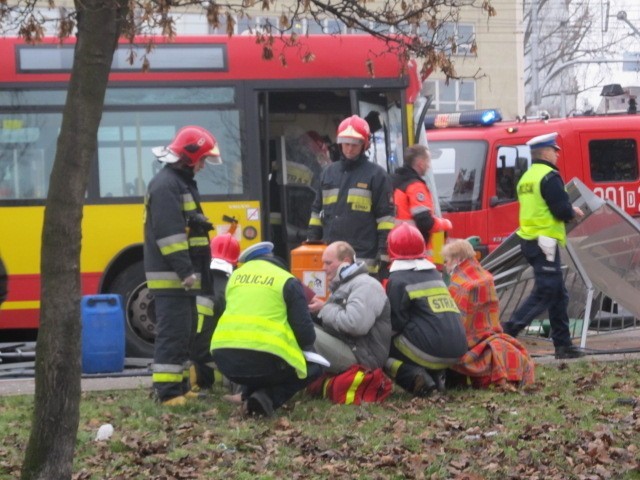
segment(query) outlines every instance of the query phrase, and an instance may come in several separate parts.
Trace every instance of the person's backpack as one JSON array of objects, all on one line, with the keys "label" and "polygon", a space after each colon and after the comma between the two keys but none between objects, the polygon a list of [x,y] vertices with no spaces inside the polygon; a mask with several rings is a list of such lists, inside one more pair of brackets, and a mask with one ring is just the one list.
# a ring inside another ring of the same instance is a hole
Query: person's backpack
[{"label": "person's backpack", "polygon": [[392,380],[379,368],[372,370],[360,365],[353,365],[348,370],[337,375],[324,375],[309,385],[307,389],[309,394],[326,398],[337,404],[353,404],[358,405],[369,402],[375,402],[379,403],[385,400],[391,393],[393,384]]}]

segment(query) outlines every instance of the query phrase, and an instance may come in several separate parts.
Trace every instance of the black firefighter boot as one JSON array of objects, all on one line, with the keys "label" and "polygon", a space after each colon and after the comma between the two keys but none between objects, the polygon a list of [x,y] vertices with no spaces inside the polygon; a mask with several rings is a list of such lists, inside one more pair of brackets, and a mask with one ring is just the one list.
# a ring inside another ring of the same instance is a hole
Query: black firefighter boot
[{"label": "black firefighter boot", "polygon": [[434,381],[424,368],[390,357],[385,366],[385,371],[390,377],[394,379],[395,383],[408,392],[416,396],[421,397],[429,396],[436,387],[436,383]]},{"label": "black firefighter boot", "polygon": [[444,393],[446,389],[445,385],[446,383],[446,369],[439,370],[426,370],[433,379],[436,385],[437,391],[440,393]]}]

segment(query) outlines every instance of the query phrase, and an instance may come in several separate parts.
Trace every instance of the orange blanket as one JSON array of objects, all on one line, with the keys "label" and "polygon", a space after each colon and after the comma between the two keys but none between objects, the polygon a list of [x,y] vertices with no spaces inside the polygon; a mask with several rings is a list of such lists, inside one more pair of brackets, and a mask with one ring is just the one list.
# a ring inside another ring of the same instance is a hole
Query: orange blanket
[{"label": "orange blanket", "polygon": [[460,263],[451,276],[449,290],[461,312],[469,350],[452,369],[464,375],[471,377],[472,385],[478,388],[485,388],[492,384],[503,385],[507,382],[519,386],[534,383],[534,364],[526,349],[515,338],[503,333],[499,320],[499,303],[492,275],[487,271],[473,258]]}]

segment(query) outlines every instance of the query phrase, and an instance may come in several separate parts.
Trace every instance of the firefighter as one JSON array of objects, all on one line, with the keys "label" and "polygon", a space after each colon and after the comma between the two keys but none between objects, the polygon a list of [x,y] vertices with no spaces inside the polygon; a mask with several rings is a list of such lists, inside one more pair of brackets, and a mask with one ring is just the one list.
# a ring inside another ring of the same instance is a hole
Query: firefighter
[{"label": "firefighter", "polygon": [[393,193],[393,198],[396,210],[396,221],[401,222],[407,222],[416,226],[424,238],[427,245],[427,255],[431,256],[431,243],[429,239],[432,233],[451,230],[452,226],[450,220],[433,216],[433,200],[424,178],[431,165],[431,156],[427,147],[418,144],[409,147],[405,150],[403,166],[397,169],[392,177]]},{"label": "firefighter", "polygon": [[565,223],[585,215],[580,208],[572,206],[557,166],[560,149],[556,141],[557,132],[534,137],[526,143],[531,148],[532,165],[523,175],[517,185],[518,199],[520,203],[519,218],[519,229],[515,232],[520,238],[521,252],[533,269],[535,282],[529,297],[512,313],[510,320],[503,325],[504,332],[515,337],[541,313],[548,310],[556,359],[583,357],[584,352],[572,344],[569,327],[568,308],[568,295],[561,266],[559,246],[566,246],[566,232]]},{"label": "firefighter", "polygon": [[217,142],[212,134],[199,126],[188,126],[179,130],[172,142],[166,147],[152,148],[154,154],[164,165],[150,182],[145,199],[144,244],[144,262],[148,288],[154,296],[157,327],[152,378],[154,390],[158,400],[165,406],[185,405],[189,392],[189,350],[192,327],[197,321],[196,296],[210,291],[209,266],[211,260],[208,233],[213,228],[204,215],[200,203],[200,196],[193,176],[204,167],[205,162],[220,163],[220,155]]},{"label": "firefighter", "polygon": [[354,249],[359,260],[365,261],[370,273],[375,274],[380,271],[384,276],[388,262],[386,246],[387,234],[394,225],[391,183],[387,174],[382,167],[368,161],[366,154],[370,141],[370,130],[366,121],[355,114],[340,123],[337,132],[337,142],[341,147],[340,161],[330,164],[321,174],[321,190],[317,194],[312,209],[309,225],[309,241],[323,240],[327,245],[339,240],[348,242]]},{"label": "firefighter", "polygon": [[388,239],[388,250],[392,262],[387,289],[391,310],[391,322],[394,333],[390,355],[384,370],[404,389],[417,396],[428,396],[434,390],[445,391],[445,371],[467,352],[467,340],[459,311],[435,265],[425,258],[425,247],[423,235],[416,227],[403,223],[392,229]]},{"label": "firefighter", "polygon": [[248,413],[257,416],[271,416],[275,410],[322,373],[321,366],[306,361],[303,351],[311,350],[316,337],[307,305],[307,301],[300,281],[287,271],[283,263],[273,255],[273,243],[261,242],[243,251],[238,261],[243,264],[230,277],[226,293],[226,308],[215,328],[211,343],[212,357],[224,376],[242,387],[241,399]]},{"label": "firefighter", "polygon": [[228,280],[238,261],[240,246],[236,238],[230,233],[214,236],[210,244],[211,257],[210,272],[213,288],[213,296],[200,296],[196,298],[198,318],[191,350],[191,356],[192,364],[190,370],[190,376],[191,392],[200,393],[213,387],[215,381],[214,364],[210,351],[210,344],[214,329],[225,308],[225,292]]}]

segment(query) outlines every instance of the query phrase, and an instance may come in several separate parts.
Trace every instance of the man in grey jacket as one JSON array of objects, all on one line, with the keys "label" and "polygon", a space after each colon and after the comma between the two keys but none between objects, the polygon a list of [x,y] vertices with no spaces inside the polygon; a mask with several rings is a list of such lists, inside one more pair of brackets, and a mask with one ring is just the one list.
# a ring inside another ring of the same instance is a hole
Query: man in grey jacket
[{"label": "man in grey jacket", "polygon": [[354,249],[346,242],[338,241],[330,244],[322,255],[323,269],[326,272],[331,294],[326,302],[317,297],[313,298],[309,306],[310,310],[316,317],[316,341],[314,345],[317,352],[329,360],[331,365],[326,371],[336,374],[344,371],[356,363],[371,369],[383,367],[388,356],[391,338],[390,308],[389,301],[381,284],[368,274],[368,269],[366,263],[356,261]]}]

